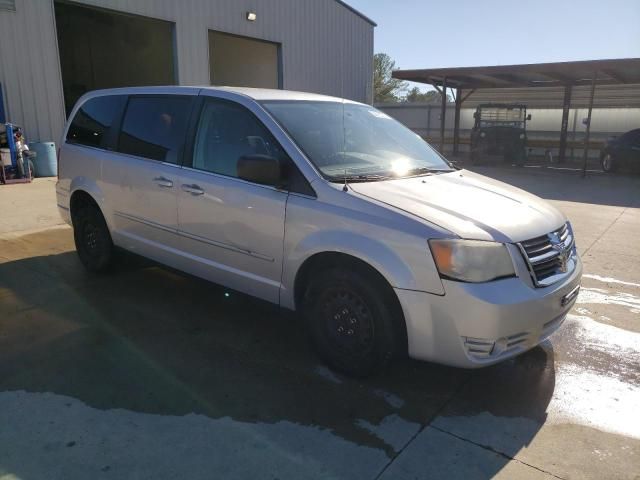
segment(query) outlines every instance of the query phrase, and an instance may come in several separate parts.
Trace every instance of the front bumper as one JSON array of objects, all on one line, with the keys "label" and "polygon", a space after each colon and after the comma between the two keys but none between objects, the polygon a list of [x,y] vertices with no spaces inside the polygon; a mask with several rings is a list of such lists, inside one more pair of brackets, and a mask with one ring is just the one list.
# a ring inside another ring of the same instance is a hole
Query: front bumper
[{"label": "front bumper", "polygon": [[395,289],[404,312],[407,329],[409,354],[412,358],[431,361],[457,367],[474,368],[490,365],[519,354],[536,346],[558,329],[575,302],[582,274],[582,261],[577,257],[576,266],[573,272],[564,279],[546,288],[534,288],[517,277],[479,284],[466,283],[443,280],[445,295],[439,296],[423,292]]}]

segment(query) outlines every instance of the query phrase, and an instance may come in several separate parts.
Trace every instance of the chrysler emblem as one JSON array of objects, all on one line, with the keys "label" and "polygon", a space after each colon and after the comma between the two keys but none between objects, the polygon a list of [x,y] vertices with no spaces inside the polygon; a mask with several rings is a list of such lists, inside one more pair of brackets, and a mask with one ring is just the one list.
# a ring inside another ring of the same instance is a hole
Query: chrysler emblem
[{"label": "chrysler emblem", "polygon": [[551,246],[554,250],[558,252],[559,269],[561,273],[566,273],[568,269],[569,252],[564,243],[556,232],[548,233],[548,236]]},{"label": "chrysler emblem", "polygon": [[563,242],[561,241],[559,236],[556,232],[548,233],[548,237],[551,244],[554,248],[558,245],[564,246]]}]

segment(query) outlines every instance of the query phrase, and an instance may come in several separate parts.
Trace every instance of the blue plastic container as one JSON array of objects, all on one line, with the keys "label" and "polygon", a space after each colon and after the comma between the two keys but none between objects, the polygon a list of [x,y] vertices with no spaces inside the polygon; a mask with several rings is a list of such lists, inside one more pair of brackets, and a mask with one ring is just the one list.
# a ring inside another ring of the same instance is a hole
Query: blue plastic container
[{"label": "blue plastic container", "polygon": [[53,142],[29,142],[29,149],[37,153],[37,156],[33,160],[36,177],[50,177],[57,176],[57,157],[55,145]]}]

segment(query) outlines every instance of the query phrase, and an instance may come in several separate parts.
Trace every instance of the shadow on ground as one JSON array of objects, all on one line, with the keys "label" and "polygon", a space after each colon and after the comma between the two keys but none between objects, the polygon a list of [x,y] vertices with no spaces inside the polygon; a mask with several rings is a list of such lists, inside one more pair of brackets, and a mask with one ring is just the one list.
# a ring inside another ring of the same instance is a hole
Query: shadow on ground
[{"label": "shadow on ground", "polygon": [[[555,385],[553,351],[549,343],[513,360],[479,371],[467,371],[407,360],[398,362],[377,377],[364,381],[351,380],[328,371],[309,348],[301,322],[294,314],[265,303],[125,253],[114,270],[103,277],[84,273],[74,251],[35,257],[26,250],[58,241],[55,237],[71,236],[67,229],[54,234],[44,232],[1,244],[0,254],[25,258],[0,262],[0,391],[50,392],[70,396],[98,409],[121,409],[166,415],[182,415],[194,412],[213,418],[227,417],[242,422],[276,423],[282,420],[328,430],[350,442],[384,451],[391,462],[416,435],[435,418],[463,418],[486,413],[496,416],[528,419],[527,427],[512,436],[507,450],[482,471],[489,476],[501,469],[517,451],[529,444],[542,424]],[[399,418],[400,442],[391,442],[374,430],[391,416]],[[446,434],[446,421],[437,427]]]}]

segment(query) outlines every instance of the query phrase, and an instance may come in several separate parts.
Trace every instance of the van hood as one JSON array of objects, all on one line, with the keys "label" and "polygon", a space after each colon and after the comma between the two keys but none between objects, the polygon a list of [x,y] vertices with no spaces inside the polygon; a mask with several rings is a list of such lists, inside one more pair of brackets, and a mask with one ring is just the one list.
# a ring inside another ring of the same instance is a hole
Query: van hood
[{"label": "van hood", "polygon": [[515,187],[466,170],[461,170],[453,172],[405,179],[372,182],[354,183],[349,186],[354,192],[407,212],[450,231],[461,238],[498,241],[503,242],[518,242],[540,236],[557,229],[566,221],[566,217],[554,207],[542,199]]}]

